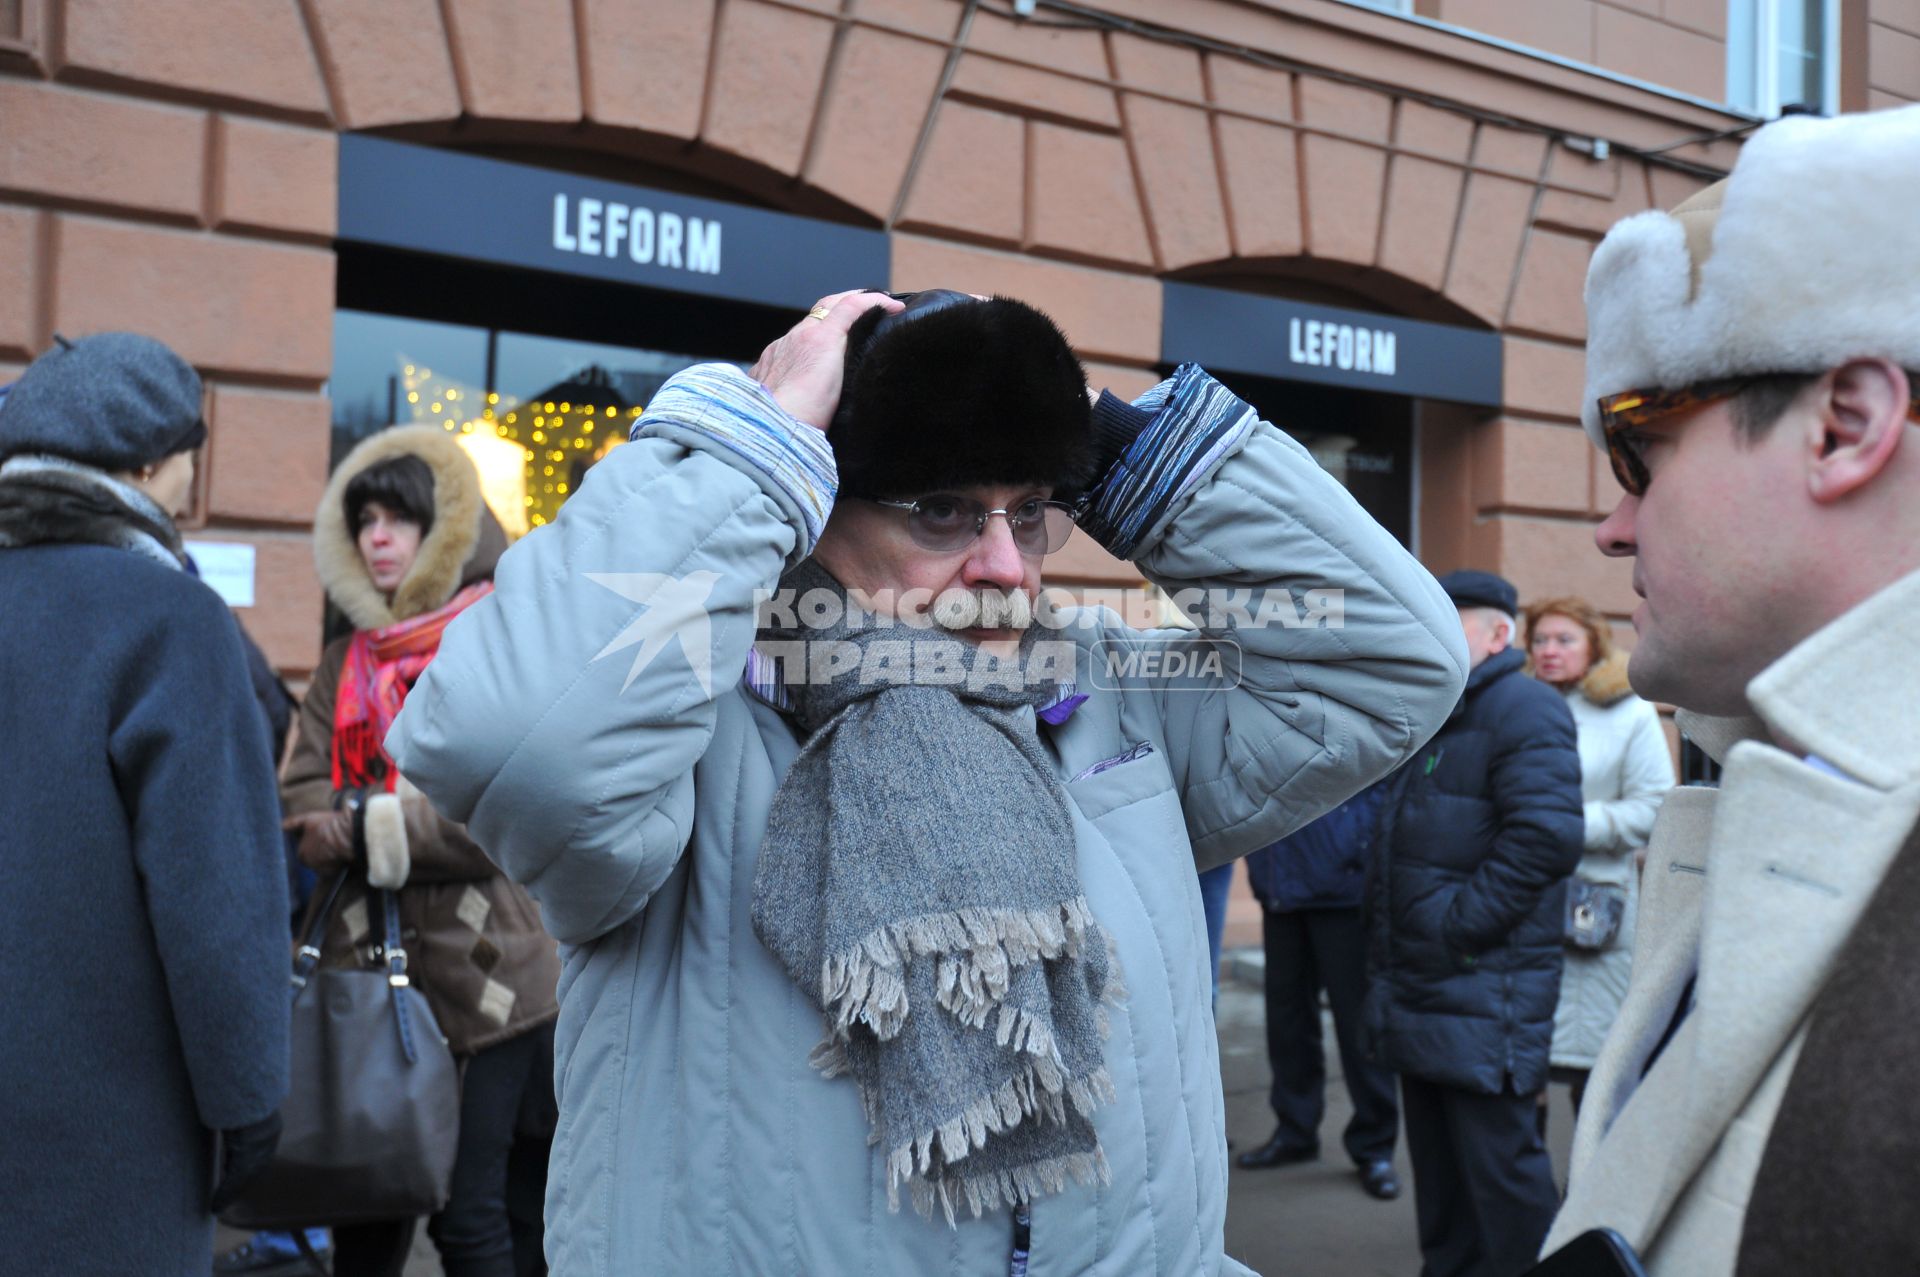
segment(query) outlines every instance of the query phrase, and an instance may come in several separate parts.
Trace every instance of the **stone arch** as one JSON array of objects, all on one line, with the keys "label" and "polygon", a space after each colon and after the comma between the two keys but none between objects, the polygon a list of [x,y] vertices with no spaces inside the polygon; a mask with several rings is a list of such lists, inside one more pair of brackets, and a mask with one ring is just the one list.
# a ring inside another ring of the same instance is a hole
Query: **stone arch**
[{"label": "stone arch", "polygon": [[1112,31],[1032,26],[962,0],[410,0],[320,5],[309,0],[302,8],[331,124],[445,143],[555,146],[685,174],[775,207],[1123,272],[1179,275],[1229,260],[1253,271],[1287,260],[1302,277],[1345,270],[1400,278],[1438,310],[1496,329],[1512,319],[1531,229],[1554,190],[1644,206],[1646,173],[1569,155],[1542,134],[1474,119],[1381,89]]},{"label": "stone arch", "polygon": [[1168,278],[1202,285],[1270,295],[1365,311],[1381,311],[1420,320],[1469,327],[1485,327],[1484,322],[1439,292],[1377,266],[1361,266],[1298,255],[1290,258],[1247,259],[1229,258],[1169,274]]}]

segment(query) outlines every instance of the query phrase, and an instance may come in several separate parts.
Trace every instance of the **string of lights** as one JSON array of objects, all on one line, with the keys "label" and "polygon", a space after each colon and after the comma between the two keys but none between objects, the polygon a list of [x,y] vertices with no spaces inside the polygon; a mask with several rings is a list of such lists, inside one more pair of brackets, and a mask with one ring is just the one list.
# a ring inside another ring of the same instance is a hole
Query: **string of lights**
[{"label": "string of lights", "polygon": [[625,441],[633,420],[643,414],[645,406],[542,398],[524,401],[435,374],[431,368],[401,357],[401,378],[409,422],[438,425],[456,436],[481,475],[483,494],[511,540],[550,522],[588,469]]}]

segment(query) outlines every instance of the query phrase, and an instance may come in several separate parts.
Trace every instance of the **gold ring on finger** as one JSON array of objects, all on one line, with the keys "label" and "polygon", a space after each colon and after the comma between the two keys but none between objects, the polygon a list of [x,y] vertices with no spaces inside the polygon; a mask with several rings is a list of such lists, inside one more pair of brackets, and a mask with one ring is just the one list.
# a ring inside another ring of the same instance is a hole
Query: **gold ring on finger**
[{"label": "gold ring on finger", "polygon": [[817,305],[808,312],[808,318],[815,320],[823,320],[827,318],[830,313],[830,308],[823,305]]}]

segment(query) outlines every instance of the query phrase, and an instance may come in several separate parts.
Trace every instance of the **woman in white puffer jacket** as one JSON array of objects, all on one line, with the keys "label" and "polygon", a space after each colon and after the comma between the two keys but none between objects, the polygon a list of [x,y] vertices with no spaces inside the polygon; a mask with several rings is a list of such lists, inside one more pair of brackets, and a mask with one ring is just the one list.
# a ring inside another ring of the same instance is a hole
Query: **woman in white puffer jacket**
[{"label": "woman in white puffer jacket", "polygon": [[1607,619],[1584,598],[1562,597],[1533,603],[1526,611],[1532,673],[1564,694],[1577,726],[1585,818],[1585,850],[1569,895],[1568,941],[1551,1053],[1554,1079],[1569,1082],[1576,1114],[1595,1058],[1625,996],[1631,964],[1639,885],[1634,852],[1646,844],[1662,799],[1675,782],[1672,756],[1655,707],[1633,693],[1627,681],[1627,653],[1615,651]]}]

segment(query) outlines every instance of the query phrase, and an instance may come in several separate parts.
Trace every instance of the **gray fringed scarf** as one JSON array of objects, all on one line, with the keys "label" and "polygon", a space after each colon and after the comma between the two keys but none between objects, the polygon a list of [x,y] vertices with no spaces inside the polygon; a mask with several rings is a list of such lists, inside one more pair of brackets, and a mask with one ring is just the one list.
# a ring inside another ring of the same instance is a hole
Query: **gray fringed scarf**
[{"label": "gray fringed scarf", "polygon": [[[1035,714],[1057,688],[1021,685],[1021,671],[942,631],[849,625],[845,619],[830,627],[763,631],[762,638],[851,645],[864,658],[826,681],[789,684],[806,743],[775,797],[754,886],[752,915],[757,935],[822,1010],[827,1034],[810,1061],[828,1076],[851,1073],[885,1158],[889,1206],[897,1210],[902,1181],[925,1216],[937,1200],[951,1225],[960,1200],[974,1213],[1109,1176],[1089,1114],[1114,1094],[1103,1057],[1106,1005],[1124,997],[1114,952],[1080,892],[1073,827],[1058,781],[1037,737]],[[966,674],[958,683],[928,685],[861,677],[910,645],[915,663],[935,655]],[[782,588],[846,592],[810,559],[787,576]],[[1024,659],[1039,631],[1031,629],[1019,647]]]}]

